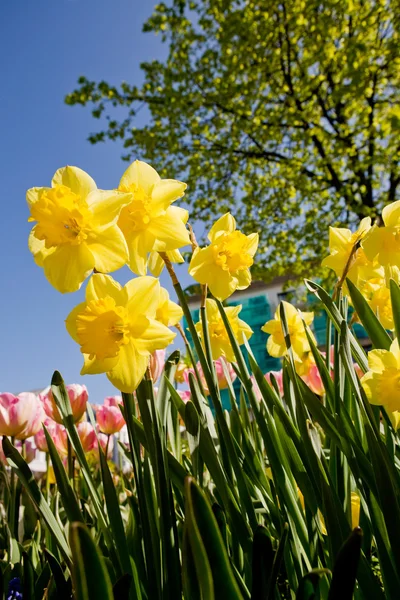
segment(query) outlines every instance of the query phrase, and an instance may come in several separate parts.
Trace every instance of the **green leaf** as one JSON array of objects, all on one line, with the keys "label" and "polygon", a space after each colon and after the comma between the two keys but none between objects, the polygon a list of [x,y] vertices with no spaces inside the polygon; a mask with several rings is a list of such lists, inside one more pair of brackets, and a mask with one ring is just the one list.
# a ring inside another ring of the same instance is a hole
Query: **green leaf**
[{"label": "green leaf", "polygon": [[362,538],[362,532],[361,528],[357,527],[352,532],[347,540],[345,541],[336,558],[333,570],[332,580],[329,591],[328,600],[352,600],[354,591],[361,552]]},{"label": "green leaf", "polygon": [[346,280],[354,308],[368,335],[374,347],[376,348],[390,350],[390,345],[392,340],[378,319],[357,287],[348,279]]},{"label": "green leaf", "polygon": [[252,565],[252,583],[251,600],[265,600],[268,592],[268,582],[271,575],[274,558],[275,555],[270,537],[267,530],[264,526],[260,525],[255,532],[253,542]]},{"label": "green leaf", "polygon": [[70,564],[71,560],[71,553],[63,532],[53,514],[50,508],[41,492],[29,467],[16,448],[10,442],[7,437],[3,436],[3,450],[9,464],[16,472],[28,495],[37,508],[47,526],[54,537],[67,563]]},{"label": "green leaf", "polygon": [[392,279],[390,281],[390,294],[392,307],[392,311],[395,329],[396,336],[400,344],[400,288],[398,284]]},{"label": "green leaf", "polygon": [[296,596],[296,600],[317,600],[317,592],[319,584],[320,578],[330,573],[330,571],[326,569],[316,569],[306,574],[300,581]]},{"label": "green leaf", "polygon": [[114,600],[112,586],[105,562],[89,532],[86,526],[81,523],[73,523],[70,527],[70,533],[69,538],[73,557],[72,574],[75,600]]}]

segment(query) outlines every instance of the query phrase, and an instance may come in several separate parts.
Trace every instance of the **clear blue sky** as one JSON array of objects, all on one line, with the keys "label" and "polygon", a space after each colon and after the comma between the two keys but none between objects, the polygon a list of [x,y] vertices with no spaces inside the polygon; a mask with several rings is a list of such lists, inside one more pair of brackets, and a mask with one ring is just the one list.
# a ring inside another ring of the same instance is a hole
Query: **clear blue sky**
[{"label": "clear blue sky", "polygon": [[[86,140],[88,134],[96,129],[97,122],[93,120],[87,108],[67,107],[62,99],[75,87],[78,76],[83,74],[96,80],[141,82],[140,61],[164,57],[166,50],[157,36],[141,33],[142,24],[151,13],[155,3],[150,0],[1,0],[0,5],[0,33],[1,79],[0,104],[1,201],[0,240],[1,274],[0,300],[0,391],[16,392],[48,386],[53,370],[59,369],[67,382],[86,383],[91,400],[98,403],[107,395],[115,392],[105,376],[79,376],[82,361],[79,347],[69,338],[63,322],[69,311],[83,298],[83,288],[79,293],[62,295],[51,287],[40,268],[35,265],[26,244],[30,229],[25,194],[27,187],[48,185],[56,169],[67,164],[77,165],[91,174],[100,189],[114,188],[127,164],[120,160],[120,147],[113,143],[91,146]],[[126,269],[114,275],[124,284],[130,276]],[[163,276],[162,281],[170,288],[168,280]]]}]

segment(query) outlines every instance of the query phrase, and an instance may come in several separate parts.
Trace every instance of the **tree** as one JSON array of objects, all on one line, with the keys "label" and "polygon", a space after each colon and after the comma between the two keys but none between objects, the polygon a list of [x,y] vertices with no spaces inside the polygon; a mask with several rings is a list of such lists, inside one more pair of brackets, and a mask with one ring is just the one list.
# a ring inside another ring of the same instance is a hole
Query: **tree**
[{"label": "tree", "polygon": [[[318,265],[326,250],[329,225],[353,226],[363,216],[377,217],[385,204],[399,198],[400,180],[400,92],[399,0],[172,0],[171,5],[159,4],[143,30],[161,34],[169,52],[165,62],[155,61],[141,64],[145,77],[142,87],[123,83],[118,87],[79,78],[79,88],[65,98],[68,104],[92,104],[94,117],[108,119],[104,129],[90,136],[90,142],[123,139],[126,161],[139,156],[152,162],[165,176],[181,178],[190,184],[186,198],[191,207],[192,218],[210,219],[216,214],[232,210],[245,232],[260,230],[261,238],[255,276],[264,278],[290,271],[296,275],[303,275]],[[151,117],[145,127],[136,127],[136,115],[145,106]],[[126,111],[121,121],[113,117],[113,106]]]}]

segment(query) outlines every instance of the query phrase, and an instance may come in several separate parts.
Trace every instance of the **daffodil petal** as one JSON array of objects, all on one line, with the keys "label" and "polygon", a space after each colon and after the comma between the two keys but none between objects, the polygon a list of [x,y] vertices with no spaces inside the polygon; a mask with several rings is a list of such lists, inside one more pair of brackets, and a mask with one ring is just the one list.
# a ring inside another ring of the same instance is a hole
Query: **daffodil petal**
[{"label": "daffodil petal", "polygon": [[143,378],[149,363],[149,354],[145,355],[139,353],[133,343],[129,343],[121,347],[117,363],[111,370],[107,372],[107,377],[116,388],[122,392],[131,393],[137,388]]},{"label": "daffodil petal", "polygon": [[85,375],[106,373],[115,367],[118,362],[119,357],[102,359],[93,358],[89,358],[88,354],[84,354],[84,364],[81,370],[80,374]]},{"label": "daffodil petal", "polygon": [[31,231],[29,236],[28,243],[29,250],[32,252],[35,261],[38,266],[42,267],[45,257],[51,254],[55,251],[55,248],[49,248],[49,249],[45,247],[45,242],[36,238],[35,233],[35,226]]},{"label": "daffodil petal", "polygon": [[127,305],[127,309],[134,312],[137,315],[155,316],[158,305],[160,296],[160,285],[158,279],[148,276],[143,276],[131,280],[126,284],[125,288],[128,300]]},{"label": "daffodil petal", "polygon": [[157,217],[152,220],[148,227],[148,231],[153,234],[154,237],[165,245],[165,250],[172,250],[189,244],[190,242],[189,234],[185,225],[180,218],[177,217],[172,209],[174,207],[170,207],[165,214]]},{"label": "daffodil petal", "polygon": [[31,207],[39,198],[42,192],[43,191],[47,191],[51,189],[52,188],[46,187],[35,187],[27,190],[26,195],[26,199],[29,207]]},{"label": "daffodil petal", "polygon": [[113,225],[101,231],[97,230],[95,234],[87,239],[87,244],[94,257],[95,263],[94,267],[98,271],[104,273],[112,272],[122,267],[129,260],[129,254],[127,244],[124,235],[116,225]]},{"label": "daffodil petal", "polygon": [[146,195],[150,196],[154,185],[160,181],[160,177],[154,168],[142,161],[136,160],[125,171],[120,181],[120,188],[135,186],[142,188],[142,189]]},{"label": "daffodil petal", "polygon": [[138,352],[143,353],[153,352],[158,349],[162,349],[169,345],[176,337],[176,333],[172,332],[169,328],[154,319],[148,319],[148,324],[145,330],[141,334],[140,338],[135,338],[135,345]]},{"label": "daffodil petal", "polygon": [[73,339],[73,340],[79,344],[79,339],[77,335],[76,323],[76,319],[79,313],[80,313],[84,310],[86,306],[86,302],[84,302],[79,304],[70,312],[65,321],[67,331]]},{"label": "daffodil petal", "polygon": [[227,271],[221,269],[219,272],[209,273],[208,284],[209,288],[214,297],[222,301],[229,297],[238,287],[238,280],[234,277]]},{"label": "daffodil petal", "polygon": [[368,361],[369,369],[377,373],[382,373],[385,369],[390,368],[397,368],[397,361],[395,356],[390,351],[379,349],[371,350],[368,355]]},{"label": "daffodil petal", "polygon": [[78,245],[66,245],[58,246],[53,253],[46,256],[43,261],[43,266],[46,277],[55,288],[62,293],[77,291],[81,286],[83,282],[90,274],[94,267],[94,258],[92,254],[84,244]]},{"label": "daffodil petal", "polygon": [[384,207],[382,211],[382,217],[386,227],[391,227],[399,225],[400,219],[400,199],[399,201],[393,202]]},{"label": "daffodil petal", "polygon": [[95,273],[89,280],[86,289],[86,302],[95,301],[108,296],[112,297],[115,301],[117,305],[123,305],[125,302],[127,297],[119,283],[110,276],[105,274]]},{"label": "daffodil petal", "polygon": [[52,180],[52,187],[59,185],[64,185],[70,188],[75,194],[79,195],[82,199],[86,199],[90,192],[97,189],[95,181],[84,171],[77,167],[71,166],[67,166],[57,170]]},{"label": "daffodil petal", "polygon": [[163,179],[154,184],[152,192],[152,203],[155,211],[160,210],[165,211],[172,203],[183,196],[187,186],[185,183],[171,179]]},{"label": "daffodil petal", "polygon": [[203,285],[207,283],[209,279],[210,272],[214,265],[214,258],[212,246],[208,246],[204,248],[196,248],[192,256],[189,266],[188,271],[190,275]]},{"label": "daffodil petal", "polygon": [[93,227],[108,227],[113,224],[116,224],[122,208],[130,203],[132,198],[131,194],[119,192],[115,190],[109,191],[96,189],[91,192],[87,198],[87,204],[93,216],[91,223]]},{"label": "daffodil petal", "polygon": [[211,228],[207,238],[212,242],[222,233],[230,233],[236,230],[236,222],[234,218],[230,213],[226,213],[226,214],[219,218],[214,224]]},{"label": "daffodil petal", "polygon": [[165,264],[158,251],[157,253],[154,251],[150,253],[148,260],[148,267],[151,272],[155,277],[159,277],[163,269]]},{"label": "daffodil petal", "polygon": [[142,231],[134,232],[125,237],[128,245],[129,253],[129,260],[128,264],[131,270],[138,275],[146,275],[147,267],[147,254],[153,250],[155,242],[155,238],[153,234],[146,230]]}]

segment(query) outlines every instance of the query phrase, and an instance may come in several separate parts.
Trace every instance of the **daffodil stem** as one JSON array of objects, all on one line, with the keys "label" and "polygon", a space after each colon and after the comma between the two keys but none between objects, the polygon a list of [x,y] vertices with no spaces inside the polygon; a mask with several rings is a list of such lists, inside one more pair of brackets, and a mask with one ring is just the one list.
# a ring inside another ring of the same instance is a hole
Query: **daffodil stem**
[{"label": "daffodil stem", "polygon": [[[10,481],[10,493],[9,516],[9,522],[12,534],[15,538],[15,523],[16,501],[16,486],[15,471],[11,466]],[[11,443],[14,447],[15,438],[11,436]]]},{"label": "daffodil stem", "polygon": [[206,394],[200,376],[195,358],[191,347],[183,329],[179,322],[176,327],[180,334],[184,342],[186,350],[188,354],[199,385],[200,390],[203,396],[206,397]]},{"label": "daffodil stem", "polygon": [[48,452],[46,452],[46,498],[47,502],[49,502],[50,496],[50,457]]},{"label": "daffodil stem", "polygon": [[218,386],[215,368],[212,355],[212,350],[210,340],[208,324],[207,319],[206,302],[207,296],[207,284],[202,287],[202,295],[200,311],[200,315],[202,326],[202,330],[205,352],[206,356],[214,381],[216,387]]}]

